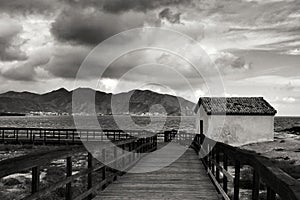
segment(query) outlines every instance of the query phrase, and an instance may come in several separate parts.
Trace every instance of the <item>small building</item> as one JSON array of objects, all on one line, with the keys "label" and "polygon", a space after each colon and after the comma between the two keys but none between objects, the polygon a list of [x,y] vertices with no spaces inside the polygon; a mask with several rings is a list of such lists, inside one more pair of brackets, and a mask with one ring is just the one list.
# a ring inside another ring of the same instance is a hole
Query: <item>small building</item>
[{"label": "small building", "polygon": [[251,143],[263,142],[268,141],[273,141],[274,137],[274,117],[277,112],[263,97],[232,97],[228,98],[222,97],[201,97],[195,109],[196,116],[196,125],[198,133],[203,132],[208,138],[235,146],[239,146]]}]

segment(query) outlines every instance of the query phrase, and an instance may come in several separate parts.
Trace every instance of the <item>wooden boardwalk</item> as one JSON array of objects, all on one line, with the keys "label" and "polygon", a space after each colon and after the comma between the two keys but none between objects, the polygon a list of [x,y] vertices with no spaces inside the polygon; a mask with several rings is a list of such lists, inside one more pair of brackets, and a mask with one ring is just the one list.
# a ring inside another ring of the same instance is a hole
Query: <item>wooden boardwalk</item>
[{"label": "wooden boardwalk", "polygon": [[[165,151],[162,149],[143,157],[127,174],[121,177],[117,181],[110,185],[95,198],[96,200],[111,199],[191,199],[215,200],[219,199],[218,194],[207,174],[201,162],[193,149],[183,149],[183,147],[176,144],[171,144]],[[175,158],[177,153],[184,153],[179,159]],[[176,161],[171,164],[167,165],[171,160]],[[151,170],[153,172],[145,172],[143,171]],[[135,172],[143,172],[145,173],[133,173]]]}]

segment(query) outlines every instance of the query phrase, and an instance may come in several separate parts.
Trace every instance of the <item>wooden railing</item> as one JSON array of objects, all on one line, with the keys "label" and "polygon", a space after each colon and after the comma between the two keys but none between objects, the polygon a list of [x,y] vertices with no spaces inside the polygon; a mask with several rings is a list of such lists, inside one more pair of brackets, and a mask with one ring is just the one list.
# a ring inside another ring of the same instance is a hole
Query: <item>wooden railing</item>
[{"label": "wooden railing", "polygon": [[[252,167],[253,175],[252,186],[251,191],[253,200],[258,200],[260,196],[260,187],[263,183],[267,189],[267,199],[270,200],[280,199],[285,200],[300,200],[300,185],[299,181],[293,178],[277,167],[268,159],[250,151],[245,150],[222,143],[213,141],[202,134],[199,134],[195,136],[194,145],[211,179],[224,199],[228,200],[232,199],[236,200],[240,199],[240,180],[241,170],[243,166],[247,165]],[[233,183],[233,195],[229,195],[228,186],[228,182]],[[230,165],[234,167],[234,175],[231,175],[228,170]]]},{"label": "wooden railing", "polygon": [[[112,141],[121,140],[127,139],[135,137],[139,137],[153,135],[154,133],[150,131],[140,130],[111,130],[103,129],[105,130],[97,129],[66,129],[44,128],[28,128],[6,127],[0,127],[0,143],[7,144],[44,144],[42,145],[51,144],[57,145],[61,144],[76,145],[82,144],[83,141],[103,141],[108,140]],[[169,130],[155,133],[157,135],[159,142],[169,142],[176,138],[178,140],[182,141],[187,139],[191,134],[184,132],[179,132],[176,130]]]},{"label": "wooden railing", "polygon": [[[65,148],[59,148],[54,150],[35,153],[0,161],[0,178],[23,171],[31,170],[32,181],[31,188],[31,193],[32,194],[22,199],[27,200],[33,200],[38,199],[60,188],[65,187],[65,194],[66,200],[75,199],[73,200],[91,199],[96,191],[104,188],[108,184],[115,180],[117,176],[122,174],[136,163],[143,153],[154,151],[157,147],[157,135],[143,138],[130,138],[126,140],[120,140],[105,146],[100,153],[104,162],[96,162],[91,153],[86,150],[83,145],[77,146],[73,146]],[[40,189],[40,169],[50,164],[51,162],[62,158],[66,158],[66,175],[64,179],[54,184],[49,187]],[[84,153],[85,151],[87,154],[87,169],[83,170],[76,174],[73,173],[72,168],[72,159],[75,155]],[[87,190],[78,196],[72,196],[72,182],[75,180],[87,176]],[[102,180],[94,182],[92,174],[98,172],[102,173]],[[111,159],[106,158],[109,153],[113,155]]]},{"label": "wooden railing", "polygon": [[13,144],[76,144],[74,145],[82,144],[82,141],[98,141],[113,140],[113,141],[126,139],[136,137],[141,137],[145,135],[153,135],[153,133],[148,131],[140,130],[112,130],[90,129],[64,129],[42,128],[27,128],[5,127],[0,127],[0,143]]}]

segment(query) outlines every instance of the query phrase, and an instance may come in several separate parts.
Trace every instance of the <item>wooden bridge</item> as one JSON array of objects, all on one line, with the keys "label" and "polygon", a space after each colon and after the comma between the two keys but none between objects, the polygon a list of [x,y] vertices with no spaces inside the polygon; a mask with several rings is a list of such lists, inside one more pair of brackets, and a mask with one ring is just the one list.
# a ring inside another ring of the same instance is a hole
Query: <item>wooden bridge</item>
[{"label": "wooden bridge", "polygon": [[[245,199],[241,192],[242,185],[241,172],[245,166],[250,167],[252,174],[248,191],[249,199],[259,200],[264,196],[269,200],[281,199],[286,200],[300,200],[300,182],[274,166],[269,160],[254,153],[210,140],[202,134],[191,134],[172,131],[156,134],[148,132],[134,131],[107,130],[103,131],[91,130],[24,129],[0,128],[3,144],[17,143],[48,144],[69,144],[50,151],[38,152],[6,160],[0,161],[0,178],[23,171],[29,170],[32,176],[31,187],[31,193],[20,197],[20,199],[30,200],[41,199],[59,188],[64,188],[66,200],[101,199],[220,199]],[[58,159],[65,159],[65,178],[50,186],[41,187],[40,173],[43,168]],[[86,168],[79,171],[74,172],[76,158],[78,154],[86,156]],[[86,184],[85,191],[75,195],[74,181],[84,179]],[[84,141],[90,145],[88,151],[79,141],[80,133]],[[175,155],[181,155],[178,159]]]}]

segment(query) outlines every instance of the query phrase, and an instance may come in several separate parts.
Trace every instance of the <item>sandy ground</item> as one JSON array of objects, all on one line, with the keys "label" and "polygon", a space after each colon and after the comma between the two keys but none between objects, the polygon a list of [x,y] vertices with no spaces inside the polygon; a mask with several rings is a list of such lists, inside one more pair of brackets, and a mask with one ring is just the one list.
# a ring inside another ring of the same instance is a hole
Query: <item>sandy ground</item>
[{"label": "sandy ground", "polygon": [[277,166],[281,168],[296,179],[300,180],[300,135],[291,134],[287,132],[275,132],[275,140],[272,142],[268,142],[252,144],[243,146],[242,148],[249,150],[255,151],[263,156],[270,158]]}]

